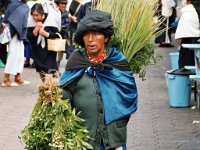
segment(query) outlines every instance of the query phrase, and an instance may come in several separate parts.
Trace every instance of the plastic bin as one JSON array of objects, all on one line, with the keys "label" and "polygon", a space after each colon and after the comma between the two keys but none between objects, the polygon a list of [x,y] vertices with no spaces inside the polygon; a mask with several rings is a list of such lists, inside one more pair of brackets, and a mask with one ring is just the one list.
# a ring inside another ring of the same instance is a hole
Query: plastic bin
[{"label": "plastic bin", "polygon": [[179,68],[178,64],[179,56],[179,52],[173,52],[169,53],[169,54],[171,58],[171,66],[173,70],[178,69]]},{"label": "plastic bin", "polygon": [[168,77],[168,87],[169,103],[171,107],[186,107],[190,106],[191,90],[191,80],[189,79],[189,75],[195,74],[195,72],[193,69],[192,71],[184,69],[185,70],[178,69],[176,70],[168,71],[167,74],[168,74],[167,79]]}]

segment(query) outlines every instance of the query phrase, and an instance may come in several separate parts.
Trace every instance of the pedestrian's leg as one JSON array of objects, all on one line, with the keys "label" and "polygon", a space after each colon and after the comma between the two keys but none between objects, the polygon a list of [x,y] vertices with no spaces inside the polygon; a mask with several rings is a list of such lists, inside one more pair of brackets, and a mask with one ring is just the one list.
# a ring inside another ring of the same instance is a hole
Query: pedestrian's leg
[{"label": "pedestrian's leg", "polygon": [[18,72],[15,76],[15,80],[14,78],[15,83],[17,83],[17,85],[27,85],[31,83],[28,81],[26,81],[21,78],[21,74],[19,73]]},{"label": "pedestrian's leg", "polygon": [[20,74],[21,73],[17,73],[15,76],[15,80],[14,78],[15,82],[20,82],[22,80]]},{"label": "pedestrian's leg", "polygon": [[6,64],[7,58],[7,45],[5,44],[0,44],[0,58],[3,63]]},{"label": "pedestrian's leg", "polygon": [[58,67],[59,69],[60,63],[62,60],[63,56],[63,52],[58,52],[57,57],[57,61]]},{"label": "pedestrian's leg", "polygon": [[39,74],[42,81],[43,82],[45,82],[45,74],[40,72]]},{"label": "pedestrian's leg", "polygon": [[10,74],[5,73],[4,76],[1,86],[3,87],[7,87],[11,86],[10,75]]},{"label": "pedestrian's leg", "polygon": [[30,65],[31,51],[31,45],[28,43],[24,43],[24,54],[26,59],[25,59],[24,63],[24,67],[30,67],[31,63]]}]

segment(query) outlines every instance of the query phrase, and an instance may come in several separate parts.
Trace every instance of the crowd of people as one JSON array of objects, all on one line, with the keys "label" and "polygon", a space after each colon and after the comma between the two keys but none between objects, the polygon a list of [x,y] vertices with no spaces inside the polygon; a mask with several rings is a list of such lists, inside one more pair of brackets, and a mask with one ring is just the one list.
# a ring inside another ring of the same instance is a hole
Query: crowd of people
[{"label": "crowd of people", "polygon": [[[16,36],[14,38],[14,33],[11,34],[12,42],[4,44],[0,44],[0,57],[1,61],[5,64],[5,74],[1,86],[6,87],[30,84],[30,82],[23,80],[20,75],[23,71],[23,67],[28,67],[35,68],[39,74],[43,82],[46,73],[51,73],[53,74],[59,70],[60,63],[63,58],[63,54],[66,53],[66,58],[67,60],[75,48],[74,45],[74,34],[76,30],[78,22],[83,18],[88,11],[94,8],[98,0],[74,0],[69,3],[68,4],[68,0],[39,0],[35,1],[19,0],[11,0],[4,14],[1,14],[1,29],[2,29],[9,25],[10,31],[15,32]],[[48,51],[47,42],[48,39],[59,38],[56,33],[58,33],[66,40],[65,52],[58,52]],[[17,27],[13,26],[11,17],[21,17],[23,12],[23,19],[16,23]],[[20,53],[14,50],[11,46],[17,43],[14,39],[21,41],[21,45],[18,49]],[[20,30],[15,29],[19,27],[22,27],[23,24],[23,29],[26,29],[26,34],[23,30],[22,34]],[[10,76],[15,75],[14,82],[11,81]],[[14,13],[10,13],[15,9],[19,11],[18,14]],[[17,66],[11,65],[10,63],[16,62],[15,65],[19,64]],[[17,6],[23,6],[23,8],[19,10]],[[67,10],[67,6],[70,8]],[[19,56],[20,58],[14,57]],[[10,57],[13,56],[14,58]]]}]

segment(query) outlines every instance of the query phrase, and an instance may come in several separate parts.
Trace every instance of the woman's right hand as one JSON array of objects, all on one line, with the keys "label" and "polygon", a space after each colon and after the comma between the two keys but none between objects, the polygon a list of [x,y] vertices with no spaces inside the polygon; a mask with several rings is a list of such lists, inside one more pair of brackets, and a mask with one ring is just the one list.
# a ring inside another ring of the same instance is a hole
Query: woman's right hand
[{"label": "woman's right hand", "polygon": [[76,16],[72,16],[70,13],[68,16],[68,20],[69,19],[75,23],[79,22],[78,21]]}]

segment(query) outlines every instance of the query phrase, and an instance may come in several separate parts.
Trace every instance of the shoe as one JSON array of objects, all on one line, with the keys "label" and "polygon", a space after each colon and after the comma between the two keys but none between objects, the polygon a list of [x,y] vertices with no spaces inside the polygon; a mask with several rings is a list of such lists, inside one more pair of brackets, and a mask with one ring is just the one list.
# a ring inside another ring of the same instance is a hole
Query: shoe
[{"label": "shoe", "polygon": [[19,85],[17,83],[13,82],[11,83],[11,87],[17,87]]},{"label": "shoe", "polygon": [[30,68],[35,68],[35,62],[33,60],[33,62],[30,66]]},{"label": "shoe", "polygon": [[18,86],[18,84],[13,82],[14,83],[10,83],[10,81],[5,81],[7,82],[3,81],[1,84],[1,87],[14,87]]},{"label": "shoe", "polygon": [[2,87],[10,87],[11,85],[10,81],[2,81],[1,86]]},{"label": "shoe", "polygon": [[23,80],[18,80],[20,81],[15,81],[11,84],[16,85],[18,86],[19,85],[29,85],[31,83],[29,81]]},{"label": "shoe", "polygon": [[27,68],[31,66],[29,61],[25,61],[24,63],[24,67]]}]

